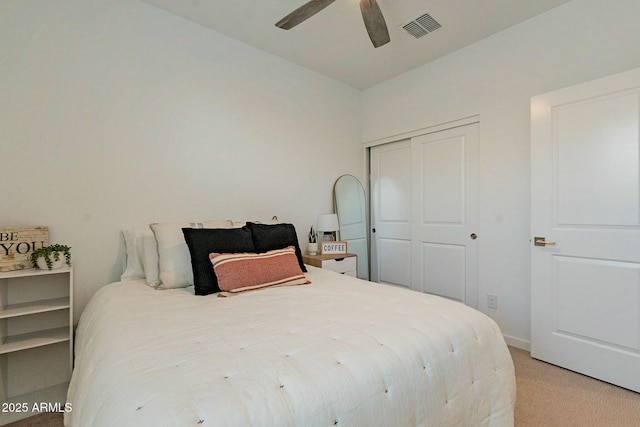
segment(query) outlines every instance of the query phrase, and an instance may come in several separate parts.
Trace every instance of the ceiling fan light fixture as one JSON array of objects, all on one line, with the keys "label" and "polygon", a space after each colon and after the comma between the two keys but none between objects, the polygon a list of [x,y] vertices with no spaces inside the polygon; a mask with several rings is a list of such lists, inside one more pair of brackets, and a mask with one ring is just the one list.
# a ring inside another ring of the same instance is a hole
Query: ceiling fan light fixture
[{"label": "ceiling fan light fixture", "polygon": [[283,18],[274,25],[282,29],[288,30],[303,22],[328,6],[336,0],[311,0],[298,8]]},{"label": "ceiling fan light fixture", "polygon": [[[385,44],[391,41],[389,35],[385,20],[376,0],[360,0],[360,8],[366,29],[373,44],[376,48]],[[328,6],[336,0],[311,0],[301,6],[283,18],[275,24],[279,28],[288,30],[303,22]]]},{"label": "ceiling fan light fixture", "polygon": [[371,41],[375,48],[377,48],[390,42],[390,38],[388,30],[382,11],[376,1],[376,0],[360,0],[360,7],[364,23]]}]

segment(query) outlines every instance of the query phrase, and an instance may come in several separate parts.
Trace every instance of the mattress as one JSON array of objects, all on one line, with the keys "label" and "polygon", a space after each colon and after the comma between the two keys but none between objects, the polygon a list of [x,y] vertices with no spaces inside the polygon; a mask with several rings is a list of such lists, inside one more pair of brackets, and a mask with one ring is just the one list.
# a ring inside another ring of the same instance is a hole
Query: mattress
[{"label": "mattress", "polygon": [[192,288],[155,290],[140,280],[112,283],[96,293],[84,310],[77,329],[75,366],[67,397],[74,410],[64,415],[66,427],[161,426],[472,426],[512,426],[515,397],[514,365],[497,324],[489,317],[458,302],[397,287],[373,283],[308,266],[310,285],[265,289],[227,298],[194,295]]}]

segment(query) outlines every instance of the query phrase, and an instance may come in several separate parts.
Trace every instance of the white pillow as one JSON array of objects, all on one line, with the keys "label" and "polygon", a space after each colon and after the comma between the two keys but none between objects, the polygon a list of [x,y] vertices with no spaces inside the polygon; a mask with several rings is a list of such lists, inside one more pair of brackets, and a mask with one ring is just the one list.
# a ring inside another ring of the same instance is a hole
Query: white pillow
[{"label": "white pillow", "polygon": [[146,284],[155,288],[160,285],[159,272],[158,250],[155,237],[150,228],[147,228],[142,236],[143,252],[143,267],[145,272]]},{"label": "white pillow", "polygon": [[121,276],[121,281],[133,280],[145,278],[147,284],[153,287],[157,287],[160,283],[159,279],[158,264],[158,253],[156,241],[154,235],[149,227],[144,228],[140,227],[122,231],[125,241],[127,255],[125,270]]},{"label": "white pillow", "polygon": [[145,274],[143,264],[143,248],[142,243],[138,244],[140,239],[140,234],[144,231],[141,229],[133,229],[129,230],[121,230],[125,241],[126,253],[126,262],[124,271],[121,276],[121,281],[133,280],[145,278]]},{"label": "white pillow", "polygon": [[188,247],[184,239],[182,228],[232,228],[234,223],[230,220],[218,220],[199,223],[190,222],[178,223],[153,223],[149,225],[153,232],[157,246],[159,273],[159,289],[165,289],[185,287],[194,285],[192,268],[190,254]]}]

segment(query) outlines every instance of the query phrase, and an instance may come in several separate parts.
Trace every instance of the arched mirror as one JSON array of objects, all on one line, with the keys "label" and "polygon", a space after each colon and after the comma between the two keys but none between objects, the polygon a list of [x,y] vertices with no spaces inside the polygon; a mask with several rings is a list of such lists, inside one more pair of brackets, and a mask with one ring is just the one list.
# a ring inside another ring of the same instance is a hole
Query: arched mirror
[{"label": "arched mirror", "polygon": [[339,227],[338,235],[340,240],[348,242],[348,252],[356,254],[358,262],[358,277],[369,281],[368,234],[366,205],[364,188],[358,179],[352,175],[342,175],[336,181],[333,189],[334,205],[334,209],[338,217]]}]

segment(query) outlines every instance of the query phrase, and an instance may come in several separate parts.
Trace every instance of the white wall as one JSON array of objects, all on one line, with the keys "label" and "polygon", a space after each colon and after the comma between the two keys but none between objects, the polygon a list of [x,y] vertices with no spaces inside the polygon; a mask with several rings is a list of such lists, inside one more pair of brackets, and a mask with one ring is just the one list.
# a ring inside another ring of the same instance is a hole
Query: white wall
[{"label": "white wall", "polygon": [[363,176],[363,151],[361,143],[477,114],[481,119],[480,274],[481,303],[488,292],[499,296],[499,310],[484,310],[499,322],[503,332],[525,347],[529,339],[529,98],[534,95],[640,66],[639,29],[640,3],[636,0],[576,0],[363,93],[140,2],[121,0],[2,0],[0,10],[0,226],[49,225],[52,241],[71,245],[76,266],[76,302],[80,310],[96,290],[120,274],[120,229],[156,221],[267,218],[274,214],[295,224],[302,240],[318,213],[331,210],[331,185],[342,172]]},{"label": "white wall", "polygon": [[486,308],[486,293],[498,294],[498,310],[482,309],[496,320],[511,343],[527,348],[530,338],[530,282],[529,253],[530,205],[529,104],[531,96],[640,66],[640,24],[640,2],[636,0],[575,0],[427,65],[364,91],[363,98],[363,141],[368,142],[477,114],[480,114],[480,204],[479,208],[480,276],[480,303]]},{"label": "white wall", "polygon": [[363,149],[361,145],[361,92],[135,0],[3,0],[0,4],[0,194],[0,226],[49,225],[51,242],[71,245],[76,271],[76,319],[91,295],[103,285],[120,277],[120,229],[159,221],[230,219],[269,219],[273,214],[296,225],[300,240],[305,241],[308,228],[320,214],[332,210],[331,191],[334,180],[344,172],[363,177]]}]

